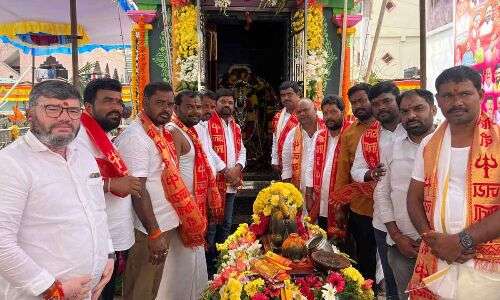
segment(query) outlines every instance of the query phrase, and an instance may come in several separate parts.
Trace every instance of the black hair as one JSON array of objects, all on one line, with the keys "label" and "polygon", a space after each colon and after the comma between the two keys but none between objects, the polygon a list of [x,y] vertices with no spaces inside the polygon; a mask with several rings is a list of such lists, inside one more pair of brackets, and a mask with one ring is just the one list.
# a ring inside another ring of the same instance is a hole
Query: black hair
[{"label": "black hair", "polygon": [[372,87],[373,86],[367,83],[359,83],[355,85],[349,88],[347,93],[349,98],[355,93],[359,91],[365,91],[368,96]]},{"label": "black hair", "polygon": [[344,106],[342,98],[337,95],[333,95],[327,95],[323,100],[321,104],[321,106],[322,110],[324,106],[329,104],[336,105],[339,110],[342,111],[344,110]]},{"label": "black hair", "polygon": [[431,106],[435,105],[434,104],[434,98],[433,93],[429,91],[424,89],[413,89],[405,91],[399,95],[396,99],[398,106],[400,106],[400,104],[403,98],[416,95],[424,99]]},{"label": "black hair", "polygon": [[29,95],[29,106],[36,106],[39,98],[41,97],[54,98],[62,100],[71,99],[76,99],[81,100],[81,96],[79,91],[71,84],[65,81],[59,80],[46,80],[39,83],[35,84],[31,91]]},{"label": "black hair", "polygon": [[285,90],[291,88],[296,94],[300,95],[301,93],[301,89],[298,83],[294,81],[283,81],[279,87],[279,89],[280,91]]},{"label": "black hair", "polygon": [[93,80],[88,83],[84,91],[83,96],[84,103],[89,103],[93,105],[95,103],[95,99],[96,95],[99,90],[107,90],[119,92],[122,92],[122,85],[118,80],[110,78],[99,78]]},{"label": "black hair", "polygon": [[217,95],[214,91],[206,89],[207,90],[203,90],[200,94],[201,97],[206,97],[211,99],[215,101],[217,100]]},{"label": "black hair", "polygon": [[392,81],[382,81],[373,86],[372,87],[368,95],[369,100],[371,101],[375,98],[384,93],[390,93],[397,97],[399,96],[400,92],[400,91],[396,84]]},{"label": "black hair", "polygon": [[199,94],[191,90],[183,90],[179,92],[178,93],[174,99],[176,105],[181,105],[184,97],[192,98],[196,98],[198,95]]},{"label": "black hair", "polygon": [[462,66],[457,66],[449,68],[443,71],[436,79],[435,83],[435,87],[439,95],[439,86],[446,83],[452,82],[457,83],[464,82],[468,80],[471,81],[474,86],[478,92],[481,91],[481,77],[480,73],[469,67],[461,65]]},{"label": "black hair", "polygon": [[147,84],[144,89],[144,96],[147,100],[148,99],[152,96],[158,91],[169,92],[173,92],[171,85],[165,82],[153,82],[148,84]]},{"label": "black hair", "polygon": [[216,95],[217,95],[216,100],[219,100],[221,97],[230,96],[234,98],[234,91],[232,89],[222,88],[217,90]]}]

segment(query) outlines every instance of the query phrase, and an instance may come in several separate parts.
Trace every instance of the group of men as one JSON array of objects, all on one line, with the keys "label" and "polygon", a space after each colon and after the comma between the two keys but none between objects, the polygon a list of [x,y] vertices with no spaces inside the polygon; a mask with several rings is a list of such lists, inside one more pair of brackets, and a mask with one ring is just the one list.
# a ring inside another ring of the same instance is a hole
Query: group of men
[{"label": "group of men", "polygon": [[[207,91],[200,94],[190,91],[175,92],[164,82],[149,83],[143,91],[144,99],[135,119],[114,139],[110,133],[121,124],[123,109],[120,82],[107,78],[90,81],[84,92],[82,110],[79,93],[71,84],[51,79],[35,85],[30,94],[28,116],[31,126],[28,132],[0,152],[0,298],[8,299],[113,299],[116,275],[123,273],[123,299],[199,299],[215,266],[215,243],[223,241],[230,233],[235,195],[241,183],[246,154],[240,127],[233,119],[234,99],[232,90]],[[430,299],[497,299],[500,283],[500,152],[500,128],[481,112],[479,103],[483,95],[480,74],[463,66],[445,70],[436,80],[437,103],[446,119],[436,130],[434,119],[437,110],[432,93],[422,89],[401,92],[393,82],[385,81],[372,86],[362,83],[349,88],[348,97],[356,121],[348,123],[343,100],[335,95],[327,95],[320,104],[320,114],[310,100],[301,98],[298,83],[285,82],[279,87],[283,108],[273,119],[273,142],[271,162],[284,181],[292,182],[305,195],[305,212],[332,236],[344,241],[340,246],[352,256],[364,277],[374,279],[378,256],[384,273],[387,299]]]},{"label": "group of men", "polygon": [[0,200],[0,299],[114,299],[116,275],[123,273],[123,299],[199,299],[208,282],[207,264],[214,269],[215,243],[224,241],[231,230],[234,198],[241,181],[246,155],[240,128],[233,119],[234,101],[232,91],[223,89],[200,94],[186,90],[175,95],[170,85],[162,82],[149,83],[143,90],[144,100],[136,118],[114,139],[110,133],[121,125],[123,111],[122,86],[117,80],[104,78],[91,81],[85,88],[82,109],[80,94],[72,85],[62,81],[50,80],[39,83],[31,91],[27,113],[31,126],[27,133],[0,151]]},{"label": "group of men", "polygon": [[288,82],[281,85],[280,94],[284,108],[274,119],[272,162],[275,170],[280,171],[282,180],[293,183],[304,194],[308,216],[338,241],[340,247],[357,261],[357,266],[365,278],[375,279],[378,260],[383,272],[386,299],[439,299],[497,299],[500,286],[500,164],[500,129],[480,110],[480,102],[483,96],[480,74],[468,67],[460,66],[444,70],[435,82],[437,103],[446,120],[436,129],[434,118],[437,112],[433,93],[423,89],[413,89],[401,93],[393,81],[384,81],[372,86],[363,82],[352,86],[348,92],[349,102],[356,120],[349,125],[342,99],[335,95],[326,96],[321,103],[322,118],[318,116],[312,102],[301,98],[298,85]]}]

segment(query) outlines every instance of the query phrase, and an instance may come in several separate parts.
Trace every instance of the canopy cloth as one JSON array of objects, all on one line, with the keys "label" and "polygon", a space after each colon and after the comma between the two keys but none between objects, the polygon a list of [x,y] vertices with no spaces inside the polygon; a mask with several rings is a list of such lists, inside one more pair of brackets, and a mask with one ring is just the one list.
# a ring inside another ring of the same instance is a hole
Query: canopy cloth
[{"label": "canopy cloth", "polygon": [[[0,1],[0,41],[14,45],[25,53],[31,53],[35,55],[47,55],[60,53],[71,54],[71,43],[69,37],[71,33],[70,28],[70,0],[17,0],[15,1]],[[109,50],[131,47],[128,36],[131,31],[133,23],[127,15],[125,11],[136,8],[135,4],[130,0],[115,1],[111,0],[76,0],[77,12],[78,34],[83,37],[79,42],[78,52],[83,53],[98,48]]]}]

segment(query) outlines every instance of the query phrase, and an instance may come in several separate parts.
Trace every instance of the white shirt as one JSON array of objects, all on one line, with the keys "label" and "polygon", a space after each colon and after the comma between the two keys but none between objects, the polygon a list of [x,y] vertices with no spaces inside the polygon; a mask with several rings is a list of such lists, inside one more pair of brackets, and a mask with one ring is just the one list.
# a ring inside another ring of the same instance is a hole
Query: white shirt
[{"label": "white shirt", "polygon": [[[106,210],[108,221],[109,230],[115,251],[121,251],[128,250],[135,242],[134,232],[133,209],[130,195],[122,198],[108,192],[109,193],[105,193],[106,206]],[[84,147],[96,158],[105,158],[101,151],[97,149],[91,141],[85,128],[81,127],[76,140],[80,145]],[[108,138],[112,138],[110,134],[107,134]]]},{"label": "white shirt", "polygon": [[[282,155],[282,170],[281,179],[288,179],[292,178],[293,172],[292,168],[293,152],[293,145],[295,138],[295,133],[300,126],[296,126],[289,132],[285,139],[284,144]],[[314,135],[311,138],[306,131],[302,128],[302,144],[301,167],[301,171],[300,188],[303,194],[305,194],[306,184],[306,173],[308,161],[308,157],[310,153],[310,150],[313,146],[312,142]]]},{"label": "white shirt", "polygon": [[281,113],[283,114],[283,118],[280,118],[276,127],[276,131],[274,132],[273,133],[273,139],[271,155],[271,164],[274,165],[278,165],[279,163],[278,148],[278,141],[283,128],[287,123],[288,119],[290,118],[291,114],[286,111],[286,109],[282,109]]},{"label": "white shirt", "polygon": [[[408,215],[406,199],[416,154],[419,145],[411,141],[409,137],[402,138],[398,138],[384,150],[384,156],[381,161],[385,164],[387,170],[386,173],[377,184],[373,195],[374,201],[374,206],[379,213],[380,220],[384,223],[395,222],[402,234],[407,236],[415,240],[419,240],[419,235],[412,223]],[[395,242],[387,234],[387,243],[392,246]]]},{"label": "white shirt", "polygon": [[[246,149],[241,139],[241,143],[240,148],[241,149],[238,157],[236,157],[236,152],[234,138],[234,134],[232,130],[232,126],[228,125],[225,120],[222,120],[222,124],[226,140],[226,150],[227,162],[226,164],[228,168],[233,168],[236,164],[240,164],[242,166],[242,170],[246,165]],[[226,193],[235,193],[238,191],[234,188],[228,185]]]},{"label": "white shirt", "polygon": [[[455,234],[466,228],[466,217],[467,213],[466,208],[466,175],[468,158],[470,150],[470,147],[460,148],[455,148],[451,147],[451,154],[452,162],[450,163],[448,191],[445,209],[445,222],[446,228],[449,234]],[[417,152],[412,177],[414,179],[421,182],[425,182],[423,154],[423,148],[428,142],[431,136],[427,136],[422,142]],[[435,208],[434,215],[436,218],[440,216],[440,205],[436,205]],[[440,231],[437,227],[436,231]]]},{"label": "white shirt", "polygon": [[[319,215],[323,217],[328,217],[328,201],[330,185],[330,181],[331,173],[335,151],[338,143],[339,136],[333,137],[330,135],[328,141],[325,165],[323,172],[322,179],[321,188],[320,211]],[[313,187],[314,165],[314,155],[316,142],[319,130],[314,135],[311,144],[311,149],[308,155],[308,158],[306,174],[306,180],[305,182],[307,187]]]},{"label": "white shirt", "polygon": [[63,281],[76,276],[89,275],[92,279],[92,288],[98,283],[108,259],[108,254],[114,251],[112,245],[108,229],[103,188],[103,181],[94,157],[86,150],[74,142],[67,146],[67,160],[51,151],[30,132],[0,151],[0,200],[0,294],[3,299],[39,299],[39,295],[53,283],[55,278]]},{"label": "white shirt", "polygon": [[[364,176],[367,171],[369,171],[369,167],[364,157],[362,149],[362,139],[359,140],[356,150],[355,157],[353,164],[351,168],[351,176],[354,181],[359,182],[364,182]],[[406,134],[404,128],[399,123],[394,132],[392,132],[382,127],[381,128],[379,140],[379,152],[380,158],[384,156],[383,152],[389,144],[393,142],[393,138]],[[380,219],[378,214],[378,210],[374,206],[373,221],[373,226],[377,229],[386,232],[387,230],[384,223]]]},{"label": "white shirt", "polygon": [[214,175],[218,172],[222,171],[226,166],[224,162],[217,154],[213,149],[208,128],[208,121],[201,121],[194,126],[197,133],[200,141]]},{"label": "white shirt", "polygon": [[[467,185],[466,180],[467,165],[470,147],[460,148],[455,148],[451,147],[451,159],[449,171],[448,194],[444,210],[445,212],[445,224],[448,234],[456,234],[466,228],[467,212],[466,191],[465,189]],[[417,151],[412,176],[413,179],[421,182],[425,182],[423,151],[433,134],[431,134],[423,139]],[[441,203],[436,203],[434,210],[434,223],[439,225],[441,221],[435,220],[441,216]],[[438,259],[438,270],[441,270],[447,266],[446,262]],[[474,265],[474,260],[468,260],[465,265],[472,268]],[[435,231],[442,232],[442,228],[435,228]]]},{"label": "white shirt", "polygon": [[[129,170],[131,176],[147,178],[146,183],[146,188],[149,193],[152,205],[153,211],[160,229],[163,232],[173,229],[179,225],[179,219],[175,210],[171,204],[166,198],[161,181],[161,175],[164,168],[164,164],[156,145],[143,129],[141,121],[136,119],[127,127],[117,139],[118,149]],[[146,230],[135,214],[135,228],[146,234]]]}]

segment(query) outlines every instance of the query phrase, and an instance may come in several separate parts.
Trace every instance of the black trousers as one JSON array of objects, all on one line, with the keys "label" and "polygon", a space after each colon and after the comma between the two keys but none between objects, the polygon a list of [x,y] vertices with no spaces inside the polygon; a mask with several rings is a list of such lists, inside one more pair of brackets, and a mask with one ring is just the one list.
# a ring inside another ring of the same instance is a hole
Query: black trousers
[{"label": "black trousers", "polygon": [[367,216],[361,215],[350,211],[348,226],[348,230],[354,239],[355,243],[354,258],[358,263],[358,269],[365,278],[375,280],[376,268],[376,245],[372,223],[372,218]]}]

